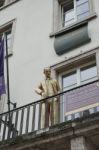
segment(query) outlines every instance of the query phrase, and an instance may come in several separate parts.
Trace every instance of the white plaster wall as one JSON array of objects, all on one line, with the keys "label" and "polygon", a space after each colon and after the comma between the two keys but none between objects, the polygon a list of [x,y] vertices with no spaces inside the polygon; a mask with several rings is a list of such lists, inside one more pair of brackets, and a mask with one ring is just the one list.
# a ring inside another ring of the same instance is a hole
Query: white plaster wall
[{"label": "white plaster wall", "polygon": [[[50,38],[49,35],[52,31],[53,4],[53,0],[20,0],[20,1],[0,11],[0,26],[11,20],[16,18],[16,26],[14,38],[13,49],[13,56],[9,58],[10,85],[10,89],[11,101],[17,101],[18,105],[18,106],[26,104],[30,102],[32,102],[40,98],[34,91],[35,88],[43,77],[43,68],[63,60],[72,56],[77,55],[81,53],[81,51],[84,52],[94,48],[95,47],[99,46],[99,18],[97,17],[98,18],[92,20],[88,23],[88,27],[89,33],[91,37],[91,41],[90,43],[73,50],[61,56],[58,56],[55,52],[53,46],[54,38]],[[98,17],[99,14],[99,1],[95,0],[93,0],[95,9]]]}]

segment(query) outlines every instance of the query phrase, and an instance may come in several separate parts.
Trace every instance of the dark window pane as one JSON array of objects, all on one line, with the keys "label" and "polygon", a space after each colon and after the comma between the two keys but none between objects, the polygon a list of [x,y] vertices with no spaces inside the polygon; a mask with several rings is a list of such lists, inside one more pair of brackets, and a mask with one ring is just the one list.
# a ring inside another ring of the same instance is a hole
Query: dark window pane
[{"label": "dark window pane", "polygon": [[63,13],[68,12],[66,11],[70,10],[74,8],[74,4],[73,0],[71,1],[70,1],[63,5]]}]

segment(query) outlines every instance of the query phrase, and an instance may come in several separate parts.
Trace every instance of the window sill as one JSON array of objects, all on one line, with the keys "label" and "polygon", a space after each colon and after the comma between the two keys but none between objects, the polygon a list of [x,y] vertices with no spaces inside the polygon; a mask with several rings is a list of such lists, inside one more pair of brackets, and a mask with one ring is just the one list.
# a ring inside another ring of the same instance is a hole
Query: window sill
[{"label": "window sill", "polygon": [[8,2],[10,3],[3,5],[1,8],[0,6],[0,11],[4,9],[13,4],[21,0],[14,0],[13,2]]},{"label": "window sill", "polygon": [[89,14],[91,15],[89,16],[85,19],[78,21],[67,27],[65,27],[60,30],[56,32],[51,33],[49,36],[50,37],[52,37],[60,35],[64,33],[64,32],[68,32],[69,30],[73,30],[72,29],[77,27],[85,23],[86,22],[87,22],[92,19],[98,16],[97,15],[96,13],[91,13],[93,14]]}]

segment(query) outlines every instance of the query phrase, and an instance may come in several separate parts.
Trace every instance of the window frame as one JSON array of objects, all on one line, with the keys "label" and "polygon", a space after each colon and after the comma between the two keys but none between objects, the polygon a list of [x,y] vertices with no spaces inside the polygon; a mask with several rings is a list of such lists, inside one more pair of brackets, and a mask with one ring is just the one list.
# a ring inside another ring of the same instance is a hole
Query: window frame
[{"label": "window frame", "polygon": [[76,25],[85,21],[88,21],[96,17],[97,15],[95,12],[94,5],[92,1],[93,0],[89,0],[89,3],[90,11],[89,15],[81,20],[78,20],[71,24],[67,26],[63,27],[62,25],[62,21],[61,8],[61,4],[62,4],[67,0],[53,0],[53,23],[52,34],[51,32],[49,36],[52,37],[56,35],[59,35],[65,31],[70,30],[70,29],[75,27]]}]

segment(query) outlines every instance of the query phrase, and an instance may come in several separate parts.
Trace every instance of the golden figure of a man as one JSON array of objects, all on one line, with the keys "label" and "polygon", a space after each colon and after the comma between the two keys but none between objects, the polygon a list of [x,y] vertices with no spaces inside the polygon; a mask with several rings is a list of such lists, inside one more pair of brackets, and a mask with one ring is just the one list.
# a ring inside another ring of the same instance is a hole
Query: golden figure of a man
[{"label": "golden figure of a man", "polygon": [[[41,81],[37,89],[35,90],[37,94],[41,95],[41,98],[48,98],[46,97],[52,96],[58,94],[58,93],[60,90],[60,88],[57,80],[52,78],[51,75],[51,70],[48,66],[48,68],[44,68],[44,72],[45,78],[43,81]],[[55,125],[58,121],[58,98],[49,98],[51,99],[47,99],[47,107],[48,105],[47,113],[45,110],[45,103],[42,104],[41,120],[41,128],[44,128],[46,126],[45,121],[46,121],[45,118],[45,114],[46,112],[47,114],[47,122],[48,120],[47,126],[50,124],[48,123],[52,124],[52,121]]]}]

